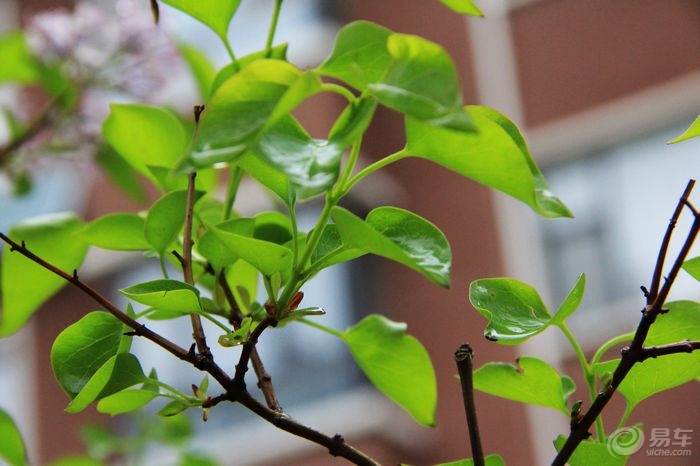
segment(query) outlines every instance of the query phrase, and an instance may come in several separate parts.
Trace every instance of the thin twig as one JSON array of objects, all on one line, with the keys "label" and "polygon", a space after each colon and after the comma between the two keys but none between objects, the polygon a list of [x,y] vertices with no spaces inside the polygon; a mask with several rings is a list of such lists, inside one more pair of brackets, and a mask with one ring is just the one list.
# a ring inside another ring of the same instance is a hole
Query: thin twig
[{"label": "thin twig", "polygon": [[481,443],[474,399],[473,378],[473,352],[470,344],[464,344],[459,347],[455,353],[455,359],[459,374],[465,408],[469,437],[474,465],[477,466],[484,466],[485,462],[483,450]]},{"label": "thin twig", "polygon": [[42,108],[38,113],[28,124],[22,133],[7,144],[0,147],[0,168],[7,164],[10,158],[11,154],[35,136],[42,130],[47,127],[51,120],[51,114],[56,107],[59,97],[58,95],[51,98]]},{"label": "thin twig", "polygon": [[687,353],[691,353],[696,350],[700,350],[700,341],[686,341],[677,343],[659,346],[643,348],[640,362],[650,358],[654,358],[672,354]]},{"label": "thin twig", "polygon": [[[185,220],[183,236],[183,246],[182,263],[184,279],[186,283],[195,286],[192,269],[192,235],[193,211],[195,200],[195,187],[196,171],[191,171],[188,176],[188,183],[186,203]],[[194,339],[199,353],[209,358],[213,357],[209,347],[208,347],[200,316],[196,313],[190,313],[190,317],[193,334]]]},{"label": "thin twig", "polygon": [[651,327],[659,315],[668,311],[663,307],[672,286],[700,230],[700,217],[695,209],[691,209],[694,219],[680,252],[677,256],[666,279],[661,283],[662,271],[669,245],[672,231],[684,206],[690,206],[688,199],[694,185],[693,179],[688,184],[677,205],[663,240],[655,268],[650,291],[646,292],[647,298],[647,304],[642,313],[642,317],[638,326],[631,344],[621,351],[621,360],[614,372],[610,385],[598,394],[588,411],[576,423],[572,423],[572,428],[570,434],[565,443],[552,462],[552,466],[564,466],[580,443],[590,436],[589,429],[635,364],[648,358],[669,354],[692,351],[698,348],[696,344],[681,343],[655,348],[643,348],[644,343]]},{"label": "thin twig", "polygon": [[252,351],[257,343],[259,337],[266,328],[272,324],[269,318],[265,318],[260,322],[250,334],[247,340],[243,345],[239,361],[236,365],[236,369],[232,383],[232,387],[238,387],[245,388],[245,375],[248,369],[248,365]]}]

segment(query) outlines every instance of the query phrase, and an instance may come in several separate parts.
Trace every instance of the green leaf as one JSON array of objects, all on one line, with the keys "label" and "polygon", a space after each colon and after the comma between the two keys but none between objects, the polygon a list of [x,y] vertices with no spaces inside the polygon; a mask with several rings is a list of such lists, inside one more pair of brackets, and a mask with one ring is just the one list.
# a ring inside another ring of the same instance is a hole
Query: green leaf
[{"label": "green leaf", "polygon": [[291,220],[285,215],[277,211],[268,211],[257,214],[254,219],[255,229],[254,227],[253,237],[263,240],[272,242],[280,245],[284,245],[288,243],[292,240],[292,227]]},{"label": "green leaf", "polygon": [[252,147],[264,130],[268,128],[307,98],[320,90],[321,83],[318,77],[312,71],[302,72],[289,63],[280,60],[265,59],[254,62],[224,82],[216,91],[201,118],[198,133],[191,158],[194,164],[200,166],[233,160]]},{"label": "green leaf", "polygon": [[244,260],[240,260],[235,263],[227,270],[226,279],[231,285],[235,300],[241,310],[244,314],[249,315],[253,312],[253,300],[257,294],[257,290],[259,279],[259,272],[251,265]]},{"label": "green leaf", "polygon": [[[164,253],[177,238],[184,224],[187,204],[187,190],[179,190],[167,193],[155,202],[148,212],[146,217],[144,235],[149,244],[160,254]],[[205,193],[197,191],[195,195],[195,202]]]},{"label": "green leaf", "polygon": [[66,412],[75,413],[82,411],[91,403],[132,386],[145,381],[146,377],[137,358],[133,355],[129,353],[122,353],[111,357],[100,367],[72,400],[66,408]]},{"label": "green leaf", "polygon": [[40,72],[38,64],[36,60],[30,53],[25,40],[24,34],[19,31],[16,31],[5,34],[0,37],[0,62],[4,64],[0,69],[0,83],[5,82],[10,82],[22,84],[34,83],[40,79]]},{"label": "green leaf", "polygon": [[130,389],[117,392],[102,399],[97,403],[97,412],[108,414],[113,416],[137,410],[143,407],[156,397],[158,393],[148,390]]},{"label": "green leaf", "polygon": [[551,321],[549,325],[563,325],[568,317],[573,314],[580,305],[584,295],[586,280],[585,274],[581,274],[576,283],[562,303]]},{"label": "green leaf", "polygon": [[99,218],[93,221],[80,230],[77,234],[79,238],[88,243],[105,249],[118,250],[146,250],[151,247],[144,237],[145,219],[137,214],[129,213],[112,213]]},{"label": "green leaf", "polygon": [[219,463],[215,460],[211,458],[198,453],[186,452],[181,458],[177,466],[219,466]]},{"label": "green leaf", "polygon": [[[12,252],[8,246],[4,246],[1,264],[2,304],[0,311],[0,336],[7,336],[19,330],[47,299],[51,297],[66,284],[65,280],[45,269],[16,252]],[[70,273],[81,265],[87,250],[87,245],[77,238],[75,234],[84,224],[72,214],[60,213],[28,219],[14,226],[9,233],[9,237],[20,244],[24,243],[30,251],[60,269]]]},{"label": "green leaf", "polygon": [[145,190],[141,184],[135,169],[128,163],[108,144],[104,144],[98,150],[95,159],[99,166],[103,169],[110,180],[126,194],[132,199],[139,203],[145,202],[146,197]]},{"label": "green leaf", "polygon": [[196,48],[184,43],[179,43],[178,49],[191,71],[198,89],[201,99],[205,99],[209,96],[212,84],[216,74],[214,67],[205,54]]},{"label": "green leaf", "polygon": [[77,322],[64,329],[56,338],[51,349],[51,363],[54,374],[60,386],[72,400],[77,395],[89,380],[107,360],[118,354],[124,330],[123,324],[112,315],[102,311],[96,311],[87,314]]},{"label": "green leaf", "polygon": [[458,13],[468,15],[474,16],[483,17],[484,15],[476,5],[470,0],[440,0],[442,3],[452,10]]},{"label": "green leaf", "polygon": [[366,254],[364,250],[353,248],[343,244],[337,224],[328,224],[323,231],[318,244],[311,258],[314,270],[320,270],[335,264],[347,262]]},{"label": "green leaf", "polygon": [[408,412],[421,425],[434,426],[437,397],[436,377],[428,353],[418,340],[406,333],[406,324],[394,322],[380,315],[370,315],[340,335],[348,346],[353,357],[370,381],[384,394]]},{"label": "green leaf", "polygon": [[700,280],[700,256],[693,258],[688,260],[683,263],[682,268],[694,278],[697,280]]},{"label": "green leaf", "polygon": [[[207,229],[196,245],[199,253],[205,257],[215,270],[219,270],[236,262],[240,256],[227,247],[219,238],[217,234],[211,229]],[[255,223],[253,219],[244,218],[231,220],[218,224],[216,227],[227,232],[249,237],[253,235]]]},{"label": "green leaf", "polygon": [[379,207],[370,212],[364,221],[343,208],[335,207],[331,214],[340,234],[343,243],[346,247],[361,250],[393,260],[418,271],[431,281],[443,287],[450,287],[451,252],[449,244],[443,233],[433,224],[411,212],[393,207]]},{"label": "green leaf", "polygon": [[168,417],[174,416],[192,407],[192,405],[181,400],[177,399],[172,401],[167,404],[157,413],[159,416]]},{"label": "green leaf", "polygon": [[[492,455],[488,455],[484,458],[485,466],[505,466],[504,460],[499,455],[493,454]],[[474,466],[474,459],[464,459],[460,460],[446,463],[441,463],[436,466]]]},{"label": "green leaf", "polygon": [[369,97],[364,97],[352,103],[343,111],[334,124],[329,133],[329,140],[331,144],[335,144],[341,147],[347,147],[359,139],[364,134],[372,120],[377,107],[377,103],[376,99]]},{"label": "green leaf", "polygon": [[269,52],[266,50],[262,50],[245,56],[238,59],[236,63],[231,63],[223,67],[216,75],[211,86],[210,94],[214,94],[224,82],[244,68],[255,61],[266,58],[287,61],[286,55],[288,47],[287,42],[273,47]]},{"label": "green leaf", "polygon": [[528,284],[509,278],[478,279],[470,284],[470,303],[489,321],[483,333],[487,339],[508,345],[518,344],[543,331],[550,323],[552,318],[536,290]]},{"label": "green leaf", "polygon": [[[627,401],[630,411],[636,407],[641,401],[653,395],[694,380],[700,376],[700,352],[696,351],[691,353],[672,354],[657,358],[650,358],[641,363],[636,363],[617,389]],[[644,344],[645,347],[666,345],[686,341],[700,341],[700,303],[689,301],[678,301],[667,304],[668,313],[659,316],[651,328]],[[606,372],[613,372],[619,363],[619,358],[593,365],[593,370],[599,378]]]},{"label": "green leaf", "polygon": [[667,142],[671,144],[680,142],[700,136],[700,116],[698,116],[690,126],[679,136]]},{"label": "green leaf", "polygon": [[391,62],[391,56],[387,48],[387,41],[393,31],[368,21],[357,21],[344,26],[338,33],[332,53],[318,69],[321,74],[333,77],[345,82],[359,90],[364,90],[371,83],[379,82],[386,74]]},{"label": "green leaf", "polygon": [[477,130],[476,132],[457,131],[428,124],[413,118],[406,118],[407,145],[406,150],[412,155],[427,159],[487,186],[501,191],[527,204],[544,217],[571,217],[572,215],[565,205],[549,191],[546,181],[531,156],[519,131],[515,125],[497,112],[486,107],[470,106],[467,110]]},{"label": "green leaf", "polygon": [[142,283],[120,290],[120,292],[132,300],[151,307],[164,311],[187,313],[197,312],[201,311],[201,306],[199,298],[199,290],[193,286],[186,283],[175,280],[167,279],[161,279]]},{"label": "green leaf", "polygon": [[96,459],[90,457],[84,456],[69,456],[50,463],[48,466],[104,466],[104,463]]},{"label": "green leaf", "polygon": [[0,408],[0,432],[3,432],[0,436],[0,458],[8,463],[9,466],[25,466],[28,464],[25,446],[22,436],[15,423],[8,413]]},{"label": "green leaf", "polygon": [[294,193],[289,178],[282,172],[255,155],[251,152],[247,152],[237,159],[236,164],[262,185],[278,196],[288,207],[294,204]]},{"label": "green leaf", "polygon": [[228,43],[228,31],[229,23],[239,7],[240,0],[199,0],[195,1],[189,0],[162,0],[164,4],[168,4],[186,13],[204,24],[212,30],[226,43]]},{"label": "green leaf", "polygon": [[[626,464],[629,457],[624,456],[618,457],[614,456],[610,453],[610,449],[607,442],[603,442],[592,440],[585,440],[580,443],[567,463],[571,466],[588,466],[592,465],[601,466],[622,466]],[[555,447],[558,452],[562,448],[566,441],[566,437],[560,434],[554,442]]]},{"label": "green leaf", "polygon": [[252,149],[254,153],[286,175],[290,181],[299,199],[306,199],[327,191],[336,181],[339,175],[340,163],[343,152],[343,147],[327,141],[312,139],[298,122],[291,116],[286,116],[262,136],[256,146]]},{"label": "green leaf", "polygon": [[458,76],[455,66],[447,52],[439,45],[417,36],[398,34],[393,34],[388,38],[387,45],[392,61],[388,74],[379,82],[369,84],[368,89],[383,105],[430,124],[465,131],[474,130],[468,114],[463,109]]},{"label": "green leaf", "polygon": [[264,275],[269,277],[280,271],[285,277],[291,272],[292,262],[292,250],[284,246],[271,242],[257,239],[226,231],[218,227],[211,229],[223,245],[239,257],[243,259],[257,269]]},{"label": "green leaf", "polygon": [[569,377],[559,375],[556,369],[543,360],[532,357],[524,356],[517,359],[515,365],[506,363],[488,363],[474,372],[474,388],[485,393],[515,401],[553,408],[562,412],[568,417],[567,397],[571,392],[570,387],[574,384]]},{"label": "green leaf", "polygon": [[173,113],[162,108],[138,104],[110,104],[111,112],[103,124],[102,131],[106,140],[127,163],[140,173],[154,181],[158,181],[148,166],[173,168],[183,155],[188,145],[188,137],[183,125]]}]

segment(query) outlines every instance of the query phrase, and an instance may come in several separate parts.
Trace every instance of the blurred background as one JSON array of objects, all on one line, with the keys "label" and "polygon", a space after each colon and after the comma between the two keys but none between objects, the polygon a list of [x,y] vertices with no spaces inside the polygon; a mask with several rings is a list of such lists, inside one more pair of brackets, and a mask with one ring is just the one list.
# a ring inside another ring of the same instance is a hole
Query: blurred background
[{"label": "blurred background", "polygon": [[[477,366],[492,360],[513,361],[521,354],[542,356],[581,383],[573,351],[559,334],[547,332],[522,347],[501,347],[482,338],[485,322],[468,304],[468,284],[477,277],[512,276],[536,286],[551,309],[556,307],[584,271],[588,285],[583,307],[571,321],[572,329],[591,354],[603,341],[634,328],[644,303],[640,285],[648,285],[663,232],[686,182],[700,173],[700,139],[669,146],[667,141],[679,135],[700,112],[700,2],[693,0],[591,0],[481,0],[485,19],[459,17],[434,0],[289,0],[284,3],[276,42],[290,42],[289,59],[299,66],[314,66],[330,53],[336,31],[349,20],[369,19],[399,32],[419,34],[446,47],[459,67],[465,103],[493,106],[520,125],[533,154],[556,193],[575,214],[576,219],[542,220],[525,206],[422,160],[406,159],[364,182],[352,201],[356,211],[368,211],[381,203],[408,208],[431,220],[445,232],[453,247],[453,289],[439,289],[414,272],[383,261],[365,259],[331,270],[306,291],[305,303],[335,303],[324,324],[342,329],[372,311],[409,323],[409,331],[428,348],[439,376],[438,428],[424,430],[375,391],[362,377],[341,343],[299,325],[284,339],[262,339],[260,350],[286,410],[304,423],[329,434],[337,432],[384,463],[432,464],[470,456],[453,352],[461,343],[470,342],[475,348]],[[5,174],[0,179],[0,231],[6,231],[21,217],[71,209],[90,219],[114,210],[138,210],[148,207],[154,193],[144,193],[142,203],[126,197],[91,161],[108,101],[147,101],[188,111],[201,100],[168,36],[201,49],[218,67],[226,63],[226,51],[211,31],[162,4],[160,26],[154,30],[147,0],[3,0],[0,4],[0,30],[9,31],[20,26],[33,28],[37,51],[60,53],[61,42],[96,40],[77,58],[90,66],[105,67],[103,83],[81,103],[81,114],[55,134],[24,152],[26,175],[34,188],[20,196],[13,194],[17,182]],[[55,335],[95,306],[71,288],[63,290],[21,333],[0,342],[0,405],[14,415],[26,437],[35,464],[45,464],[64,455],[83,451],[79,426],[90,422],[128,432],[133,423],[107,418],[90,409],[76,417],[63,412],[67,399],[52,378],[48,355]],[[236,406],[215,409],[206,425],[196,418],[192,445],[227,465],[310,465],[343,464],[317,446],[275,430]],[[553,437],[568,430],[568,421],[559,413],[476,394],[485,452],[498,452],[511,465],[547,464],[554,457]],[[645,428],[700,429],[698,384],[693,383],[644,401],[629,421],[643,423]],[[116,290],[158,272],[138,264],[138,258],[94,253],[80,275],[102,290]],[[229,32],[239,57],[264,45],[273,0],[243,1]],[[389,154],[402,146],[403,130],[401,116],[382,109],[364,142],[362,156],[367,162]],[[324,136],[344,103],[331,96],[315,96],[297,112],[313,136]],[[135,348],[171,384],[185,388],[200,378],[165,353],[140,343]],[[5,85],[0,91],[0,105],[33,116],[42,105],[38,93]],[[143,40],[134,46],[141,58],[127,57],[110,70],[100,53],[126,33]],[[239,210],[250,211],[269,205],[264,195],[247,186]],[[700,299],[698,287],[690,280],[680,280],[672,298]],[[174,464],[167,450],[156,450],[140,464]],[[159,329],[186,341],[190,330],[165,322]],[[629,462],[636,465],[662,464],[640,451]],[[608,414],[612,421],[624,410],[618,399]],[[45,15],[59,8],[75,14],[69,18]],[[690,464],[689,458],[668,458],[663,465]],[[700,455],[700,433],[693,435],[693,457]],[[62,156],[44,160],[36,156],[59,149]],[[312,221],[316,206],[312,202],[301,215]],[[10,133],[0,125],[0,145],[7,141]],[[127,31],[114,27],[114,18],[128,25]]]}]

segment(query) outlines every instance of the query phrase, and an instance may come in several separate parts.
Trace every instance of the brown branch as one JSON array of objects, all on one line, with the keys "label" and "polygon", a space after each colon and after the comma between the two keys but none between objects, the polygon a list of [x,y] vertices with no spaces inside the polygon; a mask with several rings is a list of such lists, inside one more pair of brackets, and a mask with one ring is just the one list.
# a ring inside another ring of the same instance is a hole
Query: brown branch
[{"label": "brown branch", "polygon": [[285,413],[275,411],[266,407],[255,399],[245,390],[241,390],[235,394],[233,401],[237,401],[250,410],[262,418],[276,427],[287,432],[325,447],[332,456],[341,457],[357,465],[366,466],[379,466],[378,462],[349,444],[345,442],[344,438],[338,434],[331,437],[304,425],[300,424]]},{"label": "brown branch", "polygon": [[100,293],[79,279],[76,271],[70,274],[58,268],[31,252],[23,243],[19,244],[1,232],[0,239],[10,245],[10,252],[17,252],[25,257],[77,287],[123,323],[133,329],[133,335],[143,337],[153,342],[179,359],[190,363],[199,369],[207,372],[224,386],[228,386],[230,378],[221,368],[210,360],[185,349],[148,328],[130,317]]},{"label": "brown branch", "polygon": [[[196,172],[193,171],[188,174],[188,183],[186,203],[185,222],[183,236],[183,246],[182,263],[184,279],[186,283],[194,286],[194,281],[192,267],[192,235],[193,211],[195,200],[195,186]],[[198,352],[203,355],[209,358],[213,357],[210,349],[207,344],[200,316],[196,313],[190,313],[190,319],[194,338]]]},{"label": "brown branch", "polygon": [[474,399],[473,380],[473,352],[470,344],[464,344],[459,347],[455,353],[455,359],[459,374],[465,408],[469,437],[473,459],[475,466],[484,466],[485,462],[483,450],[481,443]]},{"label": "brown branch", "polygon": [[259,337],[266,328],[272,323],[269,317],[267,317],[261,321],[250,334],[245,343],[243,344],[241,353],[238,364],[236,366],[234,377],[232,383],[232,387],[236,387],[245,388],[245,382],[244,378],[248,368],[248,364],[250,360],[251,354],[254,349]]},{"label": "brown branch", "polygon": [[652,347],[647,347],[642,349],[641,362],[647,359],[673,354],[686,353],[691,353],[696,350],[700,350],[700,341],[686,341],[672,344]]},{"label": "brown branch", "polygon": [[7,164],[13,152],[17,150],[24,144],[30,140],[45,128],[47,127],[51,120],[51,115],[57,104],[60,96],[54,96],[45,104],[39,112],[29,123],[24,131],[17,137],[5,145],[0,147],[0,168]]},{"label": "brown branch", "polygon": [[688,199],[694,184],[694,180],[690,180],[676,207],[662,242],[654,271],[650,291],[646,292],[647,298],[647,305],[642,311],[642,317],[635,333],[632,343],[621,351],[621,360],[614,372],[609,386],[599,393],[586,413],[576,423],[572,423],[572,428],[568,438],[552,462],[552,466],[564,466],[575,450],[582,441],[590,437],[589,429],[607,404],[621,383],[636,363],[640,362],[649,357],[661,356],[664,351],[670,351],[668,355],[687,350],[687,344],[675,344],[678,349],[662,349],[644,348],[643,345],[651,327],[659,315],[668,311],[662,307],[700,229],[700,217],[695,210],[691,208],[694,219],[681,249],[676,258],[666,279],[661,283],[662,271],[669,245],[672,231],[684,206],[690,206]]}]

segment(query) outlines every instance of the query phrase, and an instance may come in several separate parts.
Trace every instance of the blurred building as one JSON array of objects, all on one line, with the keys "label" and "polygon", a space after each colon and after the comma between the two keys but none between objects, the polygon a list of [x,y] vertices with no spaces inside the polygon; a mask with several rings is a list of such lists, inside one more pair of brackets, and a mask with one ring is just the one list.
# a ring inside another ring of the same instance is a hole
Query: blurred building
[{"label": "blurred building", "polygon": [[[487,341],[481,336],[485,322],[468,304],[468,284],[477,277],[512,276],[535,285],[554,309],[582,271],[588,275],[587,298],[571,326],[591,353],[610,336],[632,330],[644,302],[638,287],[648,282],[667,221],[688,179],[700,174],[699,141],[667,146],[665,142],[681,133],[700,112],[700,3],[695,0],[602,0],[481,0],[486,19],[463,18],[453,14],[437,1],[414,0],[286,2],[280,35],[312,38],[290,52],[297,63],[314,64],[329,52],[337,25],[356,19],[369,19],[400,32],[420,34],[447,47],[459,67],[466,102],[494,106],[518,123],[555,193],[573,210],[576,220],[541,220],[528,208],[423,160],[404,160],[387,170],[386,178],[367,180],[355,201],[358,209],[369,209],[382,200],[414,211],[436,223],[452,242],[454,262],[451,291],[439,289],[414,272],[384,261],[366,261],[335,272],[316,291],[342,297],[343,308],[328,325],[342,328],[369,312],[381,312],[404,322],[431,353],[439,381],[438,428],[424,430],[376,392],[354,371],[337,371],[349,358],[342,348],[320,340],[313,345],[332,345],[325,356],[308,350],[310,334],[298,332],[281,347],[261,346],[262,355],[284,354],[287,359],[266,358],[283,404],[295,418],[329,434],[339,433],[383,463],[433,464],[470,456],[459,384],[455,380],[454,350],[465,341],[474,345],[477,365],[494,360],[511,361],[523,354],[542,356],[581,383],[573,352],[559,335],[546,333],[523,347],[503,347]],[[30,328],[0,345],[0,403],[19,415],[38,465],[81,448],[76,427],[85,421],[110,422],[92,411],[75,417],[62,412],[67,400],[53,380],[48,355],[53,340],[60,330],[95,306],[73,289],[65,289],[35,318]],[[222,465],[343,465],[317,446],[282,433],[234,408],[229,418],[215,413],[199,444],[220,452]],[[568,430],[568,421],[559,414],[477,394],[484,451],[500,453],[510,465],[547,464],[555,454],[550,439]],[[645,429],[658,427],[692,429],[692,453],[700,455],[700,418],[696,416],[700,393],[696,382],[645,400],[629,421],[644,423]],[[79,208],[88,219],[111,210],[144,208],[124,199],[99,177],[89,191],[63,200],[62,207]],[[381,110],[365,141],[363,156],[370,160],[392,153],[403,143],[402,119],[391,111]],[[300,116],[315,134],[324,134],[342,102],[321,98],[313,102],[326,113],[300,108]],[[127,264],[94,268],[95,281],[101,289],[114,289],[144,271]],[[20,2],[5,0],[4,26],[44,8],[69,1],[36,0]],[[247,5],[250,20],[233,32],[243,40],[255,40],[256,14],[265,19],[270,2]],[[678,298],[700,299],[697,286],[683,281],[677,288]],[[634,465],[661,464],[640,452],[629,460]],[[611,426],[624,409],[618,398],[609,411]],[[208,43],[196,28],[183,33],[206,48]],[[690,458],[667,458],[664,465],[688,465]],[[0,198],[0,211],[17,207]],[[357,284],[358,277],[371,277],[370,283]],[[171,374],[182,373],[176,361]],[[166,380],[168,369],[158,372]]]}]

